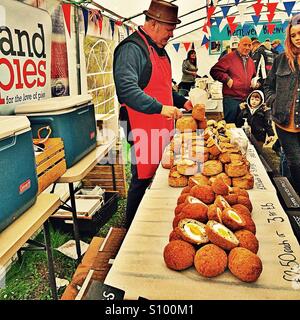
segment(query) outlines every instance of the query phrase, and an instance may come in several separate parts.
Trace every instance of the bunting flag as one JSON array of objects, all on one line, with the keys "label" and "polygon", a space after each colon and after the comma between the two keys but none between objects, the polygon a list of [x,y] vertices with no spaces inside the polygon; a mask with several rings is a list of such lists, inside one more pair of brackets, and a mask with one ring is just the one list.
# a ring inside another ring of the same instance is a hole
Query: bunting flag
[{"label": "bunting flag", "polygon": [[88,27],[88,23],[89,13],[88,9],[84,8],[86,7],[81,7],[84,20],[84,25],[85,35],[86,37]]},{"label": "bunting flag", "polygon": [[204,35],[201,45],[201,46],[205,45],[206,47],[207,48],[208,48],[209,40],[210,39],[205,36],[207,35]]},{"label": "bunting flag", "polygon": [[189,42],[183,42],[183,46],[184,45],[186,51],[188,51],[190,47],[191,43]]},{"label": "bunting flag", "polygon": [[112,39],[114,36],[115,22],[114,20],[110,19],[109,18],[112,33]]},{"label": "bunting flag", "polygon": [[256,27],[255,25],[255,30],[256,32],[258,38],[263,29],[264,25],[258,25]]},{"label": "bunting flag", "polygon": [[194,50],[195,50],[195,45],[193,41],[192,44],[191,49]]},{"label": "bunting flag", "polygon": [[100,34],[101,36],[103,24],[103,17],[99,9],[99,17],[98,21]]},{"label": "bunting flag", "polygon": [[288,27],[289,21],[288,22],[287,20],[283,22],[282,25],[283,30],[284,30]]},{"label": "bunting flag", "polygon": [[179,51],[180,43],[173,43],[173,46],[176,52],[178,52]]},{"label": "bunting flag", "polygon": [[237,6],[239,4],[240,0],[235,0],[235,5]]},{"label": "bunting flag", "polygon": [[296,2],[297,1],[290,1],[286,2],[283,2],[287,15],[290,16],[292,12],[294,6]]},{"label": "bunting flag", "polygon": [[252,5],[254,9],[256,17],[257,16],[259,16],[262,10],[263,6],[263,3],[262,5],[259,1],[258,3]]},{"label": "bunting flag", "polygon": [[123,22],[121,20],[117,20],[115,23],[115,25],[120,26],[122,26]]},{"label": "bunting flag", "polygon": [[276,26],[275,24],[267,24],[267,29],[269,34],[273,34],[273,32]]},{"label": "bunting flag", "polygon": [[220,27],[220,25],[222,21],[223,18],[221,17],[215,17],[215,20],[218,27]]},{"label": "bunting flag", "polygon": [[210,25],[211,25],[216,21],[215,18],[211,18],[210,21]]},{"label": "bunting flag", "polygon": [[268,3],[266,4],[269,12],[271,14],[275,14],[275,11],[277,7],[278,3],[279,2],[276,2],[272,3]]},{"label": "bunting flag", "polygon": [[222,6],[221,8],[223,15],[224,18],[226,18],[231,7],[232,6]]},{"label": "bunting flag", "polygon": [[71,22],[71,4],[62,4],[62,8],[63,12],[66,25],[70,38],[71,36],[71,27],[70,29],[71,25],[70,26]]},{"label": "bunting flag", "polygon": [[227,17],[228,24],[230,29],[231,34],[233,34],[236,29],[238,26],[237,22],[236,24],[235,22],[234,24],[235,16],[229,16],[231,17]]},{"label": "bunting flag", "polygon": [[273,19],[275,15],[275,13],[269,13],[271,14],[267,14],[267,16],[269,23],[272,22]]},{"label": "bunting flag", "polygon": [[207,8],[207,18],[209,21],[212,16],[216,8],[217,7],[211,6]]},{"label": "bunting flag", "polygon": [[258,23],[260,18],[260,15],[256,16],[257,15],[252,15],[252,17],[253,21],[256,27]]},{"label": "bunting flag", "polygon": [[247,33],[251,26],[250,25],[245,23],[243,26],[242,30],[244,35],[247,35]]},{"label": "bunting flag", "polygon": [[128,37],[130,35],[130,31],[128,26],[126,24],[125,27],[127,35]]}]

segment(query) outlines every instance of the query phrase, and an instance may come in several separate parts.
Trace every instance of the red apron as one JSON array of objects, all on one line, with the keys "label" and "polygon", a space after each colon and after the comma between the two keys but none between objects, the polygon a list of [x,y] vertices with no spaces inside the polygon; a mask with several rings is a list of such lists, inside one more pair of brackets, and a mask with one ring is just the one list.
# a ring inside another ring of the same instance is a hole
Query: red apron
[{"label": "red apron", "polygon": [[[126,106],[128,113],[130,123],[138,174],[138,179],[147,179],[153,177],[161,159],[164,148],[170,141],[171,135],[173,134],[174,124],[173,119],[168,119],[159,114],[147,114],[136,111],[130,107]],[[141,37],[147,45],[150,54],[150,58],[152,65],[152,72],[150,80],[147,86],[142,90],[148,95],[156,99],[162,104],[171,106],[173,105],[172,88],[172,81],[171,66],[167,56],[159,56],[153,47],[150,46],[144,35],[138,32]]]}]

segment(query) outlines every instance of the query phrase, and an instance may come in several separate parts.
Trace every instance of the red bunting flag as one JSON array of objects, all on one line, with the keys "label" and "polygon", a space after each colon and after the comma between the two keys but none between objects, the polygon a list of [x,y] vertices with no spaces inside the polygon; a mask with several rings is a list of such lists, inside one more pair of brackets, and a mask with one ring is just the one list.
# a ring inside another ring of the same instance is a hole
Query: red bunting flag
[{"label": "red bunting flag", "polygon": [[71,36],[71,4],[62,4],[62,8],[63,12],[66,25],[70,38]]},{"label": "red bunting flag", "polygon": [[183,44],[187,52],[189,50],[191,43],[189,42],[184,42]]},{"label": "red bunting flag", "polygon": [[269,34],[273,34],[274,30],[276,26],[275,24],[267,24],[267,29]]},{"label": "red bunting flag", "polygon": [[234,23],[235,17],[236,16],[229,16],[231,17],[227,17],[228,24],[230,29],[231,34],[233,34],[236,29],[237,29],[238,25],[238,23]]},{"label": "red bunting flag", "polygon": [[262,4],[259,2],[253,5],[253,6],[256,16],[259,16],[262,10],[263,6],[263,4]]},{"label": "red bunting flag", "polygon": [[269,22],[273,22],[272,21],[275,15],[275,13],[269,13],[271,14],[267,14],[267,17]]},{"label": "red bunting flag", "polygon": [[207,18],[209,21],[212,16],[216,8],[217,7],[211,6],[209,8],[208,6],[207,13]]},{"label": "red bunting flag", "polygon": [[268,3],[266,4],[269,12],[271,14],[275,14],[275,11],[277,7],[278,3],[279,2],[276,2],[272,3]]},{"label": "red bunting flag", "polygon": [[100,11],[99,12],[99,17],[98,22],[100,33],[101,34],[102,33],[103,21],[103,17]]}]

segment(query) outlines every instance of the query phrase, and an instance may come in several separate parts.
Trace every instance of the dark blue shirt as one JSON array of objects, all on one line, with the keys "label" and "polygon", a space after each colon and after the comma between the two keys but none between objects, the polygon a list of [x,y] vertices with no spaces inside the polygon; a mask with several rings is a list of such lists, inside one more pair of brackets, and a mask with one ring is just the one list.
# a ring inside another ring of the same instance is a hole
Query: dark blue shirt
[{"label": "dark blue shirt", "polygon": [[[124,103],[137,111],[149,114],[160,114],[162,109],[162,104],[152,97],[148,95],[139,87],[138,83],[147,62],[147,59],[142,49],[135,42],[127,42],[116,50],[114,58],[114,79],[118,98],[120,103]],[[182,107],[187,100],[173,91],[174,106]],[[167,55],[165,50],[156,46],[154,42],[146,35],[147,39],[160,56]]]}]

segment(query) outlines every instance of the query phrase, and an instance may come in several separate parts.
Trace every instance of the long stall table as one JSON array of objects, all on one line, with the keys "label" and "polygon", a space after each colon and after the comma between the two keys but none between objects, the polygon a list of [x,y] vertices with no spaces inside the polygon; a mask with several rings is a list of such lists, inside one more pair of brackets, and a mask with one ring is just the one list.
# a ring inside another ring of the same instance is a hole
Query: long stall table
[{"label": "long stall table", "polygon": [[206,278],[199,275],[193,266],[181,272],[168,269],[164,263],[163,251],[168,241],[172,226],[177,199],[183,188],[170,188],[167,181],[169,170],[163,169],[160,164],[151,187],[146,193],[139,207],[136,215],[117,256],[104,283],[125,291],[125,299],[137,299],[141,297],[148,299],[217,300],[238,299],[242,300],[255,299],[300,299],[300,250],[299,245],[290,225],[288,217],[282,208],[277,197],[276,192],[257,154],[250,144],[248,150],[248,156],[255,179],[255,188],[249,192],[253,207],[252,217],[256,224],[257,231],[256,236],[260,245],[258,255],[262,259],[263,270],[258,280],[253,283],[243,282],[236,278],[227,270],[219,276],[214,278]]},{"label": "long stall table", "polygon": [[4,267],[9,261],[28,240],[38,231],[41,226],[44,226],[45,246],[47,254],[48,262],[49,278],[53,299],[57,299],[56,285],[51,248],[50,239],[48,219],[60,206],[60,200],[58,196],[54,194],[42,194],[37,197],[35,204],[19,217],[10,225],[0,233],[0,266]]},{"label": "long stall table", "polygon": [[[73,228],[75,241],[76,245],[76,250],[78,259],[80,262],[81,256],[80,239],[77,220],[75,197],[74,183],[80,181],[94,168],[97,163],[101,161],[114,146],[116,142],[116,139],[112,139],[105,144],[98,146],[77,163],[66,171],[57,181],[57,183],[68,183],[69,187],[69,191],[70,197],[71,207],[73,222]],[[112,165],[112,171],[114,168]],[[114,171],[113,174],[114,177]]]}]

